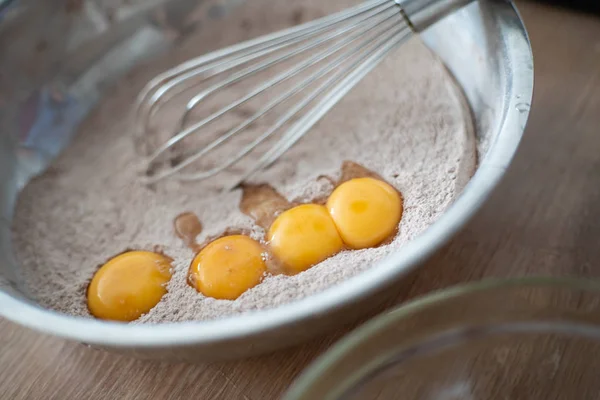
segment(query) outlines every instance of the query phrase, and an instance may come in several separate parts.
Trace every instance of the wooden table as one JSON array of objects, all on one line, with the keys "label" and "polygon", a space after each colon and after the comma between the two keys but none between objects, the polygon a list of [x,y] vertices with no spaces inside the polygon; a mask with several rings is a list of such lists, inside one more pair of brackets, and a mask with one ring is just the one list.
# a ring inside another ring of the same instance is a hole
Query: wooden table
[{"label": "wooden table", "polygon": [[[600,18],[575,14],[530,3],[520,2],[521,10],[529,30],[535,55],[536,85],[531,118],[520,149],[506,178],[483,209],[462,233],[425,265],[411,283],[409,292],[399,293],[399,301],[443,287],[488,276],[511,276],[529,274],[600,276],[600,112]],[[250,360],[208,365],[189,365],[139,361],[90,349],[78,344],[39,334],[0,320],[0,399],[186,399],[276,399],[304,367],[345,332],[339,332],[293,349]]]}]

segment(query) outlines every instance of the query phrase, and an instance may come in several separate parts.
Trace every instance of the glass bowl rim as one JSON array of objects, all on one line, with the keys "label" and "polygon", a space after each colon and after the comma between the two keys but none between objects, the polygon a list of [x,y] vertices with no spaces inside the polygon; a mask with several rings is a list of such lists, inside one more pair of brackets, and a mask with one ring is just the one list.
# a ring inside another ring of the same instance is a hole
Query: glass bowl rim
[{"label": "glass bowl rim", "polygon": [[[548,288],[571,289],[586,292],[597,292],[600,296],[600,280],[587,278],[572,277],[528,276],[516,278],[487,278],[479,281],[463,283],[429,292],[419,296],[382,313],[374,317],[345,335],[331,346],[327,351],[319,356],[308,365],[290,386],[284,395],[283,400],[297,400],[304,399],[303,395],[307,388],[311,388],[322,376],[342,358],[353,351],[357,345],[369,340],[375,334],[400,321],[425,310],[436,306],[450,299],[456,299],[473,294],[495,289],[508,289],[529,287],[534,288]],[[585,335],[589,337],[596,337],[600,342],[600,326],[591,326],[587,325]],[[565,333],[566,329],[556,330],[557,325],[547,324],[538,324],[542,327],[541,332],[548,333]],[[570,326],[575,328],[576,324],[570,324],[568,319],[561,324],[565,329]]]}]

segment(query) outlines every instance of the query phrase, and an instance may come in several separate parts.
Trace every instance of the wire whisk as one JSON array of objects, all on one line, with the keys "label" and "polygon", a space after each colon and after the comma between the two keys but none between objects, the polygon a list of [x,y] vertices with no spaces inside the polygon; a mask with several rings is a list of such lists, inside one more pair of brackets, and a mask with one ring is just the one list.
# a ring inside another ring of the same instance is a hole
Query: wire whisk
[{"label": "wire whisk", "polygon": [[[336,103],[391,52],[414,34],[422,31],[453,11],[468,4],[473,0],[371,0],[352,8],[288,29],[264,36],[195,58],[157,76],[149,82],[139,95],[135,115],[137,141],[145,144],[152,133],[152,125],[162,109],[186,93],[193,92],[178,115],[176,126],[165,141],[146,151],[145,178],[149,184],[170,177],[183,181],[191,181],[207,179],[236,166],[249,155],[268,144],[236,177],[236,183],[240,183],[277,160],[314,126]],[[233,86],[242,87],[231,101],[212,110],[209,102]],[[222,147],[247,133],[257,122],[268,120],[251,139],[240,140],[240,146]],[[257,111],[241,112],[244,106],[261,98]],[[225,155],[204,163],[218,149],[226,149]],[[203,118],[194,118],[196,112],[204,107]],[[193,137],[200,137],[202,133],[208,140],[189,141]]]}]

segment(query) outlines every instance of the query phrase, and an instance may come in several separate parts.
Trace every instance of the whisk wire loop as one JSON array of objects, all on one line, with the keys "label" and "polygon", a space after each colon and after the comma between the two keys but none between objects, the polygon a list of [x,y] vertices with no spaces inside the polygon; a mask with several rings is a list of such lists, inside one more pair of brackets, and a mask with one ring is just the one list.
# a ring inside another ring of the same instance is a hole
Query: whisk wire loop
[{"label": "whisk wire loop", "polygon": [[[136,135],[143,142],[153,133],[152,124],[162,108],[178,97],[195,90],[176,122],[176,128],[164,142],[146,153],[146,182],[151,183],[170,177],[185,181],[194,181],[210,178],[237,164],[269,139],[279,133],[279,138],[242,173],[236,183],[240,183],[277,160],[314,126],[337,102],[383,60],[385,56],[404,42],[417,30],[422,30],[457,8],[468,4],[473,0],[370,0],[355,7],[291,28],[219,50],[186,62],[153,78],[140,93],[135,111]],[[189,146],[182,141],[203,132],[215,134],[210,128],[215,121],[223,119],[258,96],[266,96],[267,101],[239,123],[219,133],[206,144],[199,143]],[[185,172],[195,166],[219,147],[248,131],[253,125],[273,112],[276,119],[255,137],[214,165],[209,162],[207,167],[198,167],[199,171]],[[247,80],[264,73],[270,73],[268,77],[258,83],[229,103],[197,121],[191,121],[194,112],[211,98],[223,93],[231,86],[247,84]],[[285,106],[281,116],[275,112]]]}]

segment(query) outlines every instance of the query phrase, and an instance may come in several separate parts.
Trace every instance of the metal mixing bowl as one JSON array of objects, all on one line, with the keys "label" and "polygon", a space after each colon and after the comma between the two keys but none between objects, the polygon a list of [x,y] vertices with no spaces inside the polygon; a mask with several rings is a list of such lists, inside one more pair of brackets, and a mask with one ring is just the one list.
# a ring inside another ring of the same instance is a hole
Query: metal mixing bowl
[{"label": "metal mixing bowl", "polygon": [[[8,9],[0,8],[0,50],[3,55],[0,65],[0,276],[0,315],[20,324],[46,333],[140,356],[195,360],[245,356],[276,349],[305,339],[358,317],[388,298],[398,281],[450,238],[480,207],[504,173],[519,143],[529,112],[533,81],[532,55],[525,29],[514,6],[508,1],[483,1],[471,5],[438,24],[423,35],[423,39],[441,58],[463,88],[472,110],[480,146],[480,164],[475,175],[458,199],[439,220],[420,236],[371,269],[317,295],[274,309],[214,321],[153,326],[120,324],[63,315],[40,307],[32,299],[19,276],[19,267],[11,248],[11,222],[17,194],[30,178],[41,171],[68,141],[76,126],[101,97],[104,90],[141,60],[156,56],[167,47],[179,43],[171,38],[194,1],[188,0],[118,2],[126,5],[114,10],[109,19],[99,17],[96,1],[22,0],[13,2]],[[203,2],[204,18],[221,18],[225,27],[228,10],[242,0],[228,0],[217,3]],[[156,15],[166,16],[167,28],[157,22]]]}]

